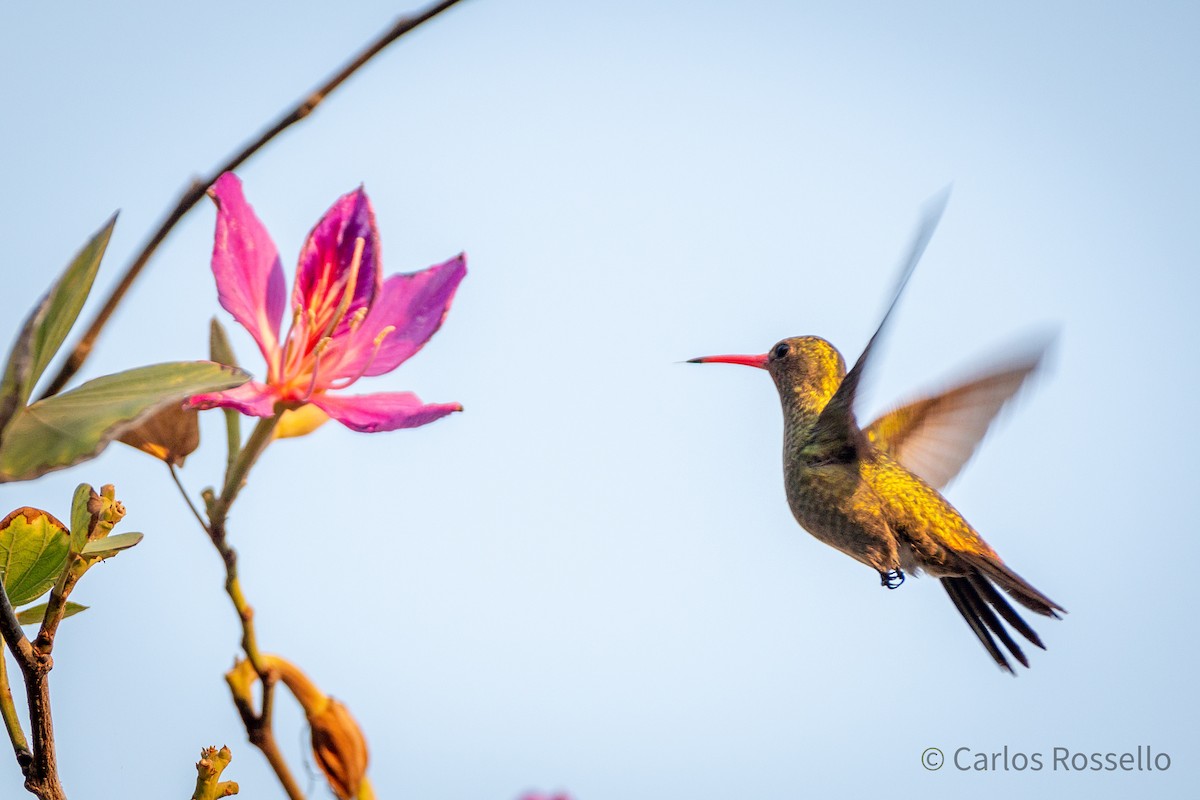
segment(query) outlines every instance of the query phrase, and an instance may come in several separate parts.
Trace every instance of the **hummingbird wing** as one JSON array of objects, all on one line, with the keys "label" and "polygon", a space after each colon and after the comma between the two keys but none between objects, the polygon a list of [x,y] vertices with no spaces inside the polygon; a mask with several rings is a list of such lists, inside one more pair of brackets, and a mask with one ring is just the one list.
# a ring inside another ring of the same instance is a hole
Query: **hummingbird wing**
[{"label": "hummingbird wing", "polygon": [[950,190],[948,186],[927,202],[906,259],[902,263],[899,278],[890,303],[878,327],[861,354],[821,413],[813,429],[808,450],[817,454],[818,459],[835,459],[851,453],[856,457],[866,456],[867,441],[858,427],[854,415],[854,407],[858,386],[873,347],[885,328],[889,318],[936,228],[948,202]]},{"label": "hummingbird wing", "polygon": [[939,491],[952,480],[971,457],[1002,407],[1011,399],[1040,364],[1046,352],[1047,343],[1024,355],[944,392],[922,398],[899,407],[879,417],[865,429],[866,438],[875,446],[887,452],[899,463]]}]

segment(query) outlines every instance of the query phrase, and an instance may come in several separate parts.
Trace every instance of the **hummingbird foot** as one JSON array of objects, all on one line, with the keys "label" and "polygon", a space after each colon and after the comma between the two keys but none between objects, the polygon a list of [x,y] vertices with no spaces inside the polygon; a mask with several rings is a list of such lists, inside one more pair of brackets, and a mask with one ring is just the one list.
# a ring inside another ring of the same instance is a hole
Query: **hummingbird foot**
[{"label": "hummingbird foot", "polygon": [[902,569],[897,568],[888,571],[880,573],[881,581],[881,585],[891,590],[897,589],[905,582],[905,575]]}]

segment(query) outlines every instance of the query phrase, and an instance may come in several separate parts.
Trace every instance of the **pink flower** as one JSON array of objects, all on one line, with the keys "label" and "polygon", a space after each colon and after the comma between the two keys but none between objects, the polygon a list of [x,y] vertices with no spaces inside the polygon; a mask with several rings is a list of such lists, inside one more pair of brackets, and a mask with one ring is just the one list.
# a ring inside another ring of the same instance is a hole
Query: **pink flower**
[{"label": "pink flower", "polygon": [[280,322],[287,303],[283,273],[276,247],[243,195],[241,183],[233,173],[224,173],[208,191],[218,207],[212,265],[221,305],[254,337],[268,365],[266,383],[251,381],[233,390],[196,396],[187,401],[192,408],[226,407],[257,417],[272,417],[281,410],[311,404],[355,431],[374,432],[421,426],[463,408],[458,403],[424,404],[411,392],[392,392],[361,395],[334,395],[364,377],[388,373],[417,352],[440,326],[466,270],[465,254],[418,272],[382,278],[379,239],[370,202],[361,188],[340,198],[312,230],[302,250],[290,298],[291,326],[285,338],[279,339]]}]

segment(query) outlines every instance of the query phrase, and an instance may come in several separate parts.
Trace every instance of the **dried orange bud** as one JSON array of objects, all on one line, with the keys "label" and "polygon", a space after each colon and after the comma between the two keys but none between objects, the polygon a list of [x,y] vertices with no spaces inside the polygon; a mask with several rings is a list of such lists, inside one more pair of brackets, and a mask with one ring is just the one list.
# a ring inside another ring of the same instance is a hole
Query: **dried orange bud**
[{"label": "dried orange bud", "polygon": [[289,662],[277,656],[268,655],[263,658],[269,668],[275,672],[304,709],[311,731],[312,748],[317,762],[338,800],[351,800],[358,797],[364,782],[368,763],[368,752],[366,740],[359,726],[345,705],[320,691],[303,672]]},{"label": "dried orange bud", "polygon": [[312,734],[312,748],[318,764],[326,776],[335,795],[341,800],[350,800],[358,796],[360,786],[364,778],[368,761],[367,743],[358,725],[344,705],[332,697],[328,701],[323,711],[308,716]]}]

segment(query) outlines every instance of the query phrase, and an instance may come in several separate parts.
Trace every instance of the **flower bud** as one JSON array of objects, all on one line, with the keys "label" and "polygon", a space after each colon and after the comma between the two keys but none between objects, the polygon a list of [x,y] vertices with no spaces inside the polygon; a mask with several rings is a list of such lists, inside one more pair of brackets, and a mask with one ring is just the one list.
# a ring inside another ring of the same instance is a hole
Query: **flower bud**
[{"label": "flower bud", "polygon": [[100,495],[92,489],[86,506],[91,518],[87,536],[88,540],[94,540],[107,537],[115,525],[121,521],[126,514],[126,510],[123,504],[115,498],[115,487],[111,484],[102,485]]},{"label": "flower bud", "polygon": [[344,705],[333,698],[329,698],[324,710],[308,716],[312,734],[312,747],[317,763],[326,776],[335,795],[341,800],[350,800],[357,796],[366,771],[368,760],[367,743],[358,725]]},{"label": "flower bud", "polygon": [[365,736],[347,708],[342,703],[320,691],[305,674],[288,661],[277,656],[267,655],[263,657],[268,667],[276,673],[303,708],[310,726],[313,752],[318,765],[326,777],[335,795],[340,800],[351,800],[358,797],[364,783],[368,760],[368,751]]}]

